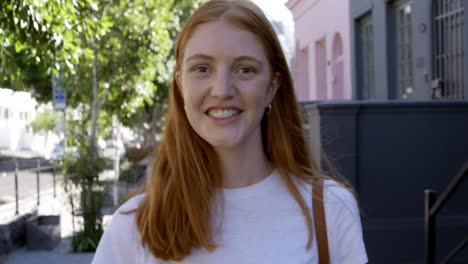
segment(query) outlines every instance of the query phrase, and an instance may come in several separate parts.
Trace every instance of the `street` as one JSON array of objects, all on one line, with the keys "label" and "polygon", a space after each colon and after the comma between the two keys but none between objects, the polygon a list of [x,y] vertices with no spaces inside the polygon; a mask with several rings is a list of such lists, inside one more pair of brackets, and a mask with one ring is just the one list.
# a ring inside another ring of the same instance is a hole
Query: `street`
[{"label": "street", "polygon": [[[29,198],[37,196],[37,180],[36,173],[31,171],[18,171],[18,197],[21,201],[21,199]],[[15,172],[2,172],[0,175],[0,204],[8,202],[15,202]],[[48,190],[53,189],[53,176],[51,172],[40,172],[39,177],[39,190],[42,192]]]},{"label": "street", "polygon": [[[32,169],[37,167],[37,163],[39,159],[40,165],[41,167],[46,166],[50,166],[52,161],[46,160],[43,158],[20,158],[22,159],[17,159],[18,168],[19,170]],[[0,173],[7,172],[14,172],[15,168],[15,163],[13,159],[11,158],[2,158],[0,155]]]}]

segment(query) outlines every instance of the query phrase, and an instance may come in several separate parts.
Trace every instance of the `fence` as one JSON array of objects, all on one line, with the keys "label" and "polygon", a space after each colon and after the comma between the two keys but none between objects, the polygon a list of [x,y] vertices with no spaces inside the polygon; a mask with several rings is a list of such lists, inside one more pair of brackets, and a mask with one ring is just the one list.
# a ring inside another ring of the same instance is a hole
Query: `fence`
[{"label": "fence", "polygon": [[[468,175],[468,160],[459,172],[450,182],[443,192],[439,196],[437,191],[429,189],[425,190],[425,229],[426,259],[427,264],[436,264],[436,217],[440,211],[457,190],[458,188]],[[468,235],[454,247],[450,251],[443,259],[441,263],[448,263],[468,245]]]},{"label": "fence", "polygon": [[[14,215],[17,215],[23,212],[25,208],[21,208],[22,201],[29,200],[35,196],[35,205],[39,206],[41,202],[41,192],[44,196],[44,191],[51,190],[54,198],[57,196],[57,189],[56,187],[57,179],[55,170],[53,166],[50,162],[40,159],[36,159],[18,160],[15,158],[8,160],[3,160],[0,165],[0,172],[2,176],[0,179],[0,198],[3,198],[3,203],[0,202],[3,216],[10,215],[11,203],[14,203]],[[13,202],[11,197],[14,197]]]}]

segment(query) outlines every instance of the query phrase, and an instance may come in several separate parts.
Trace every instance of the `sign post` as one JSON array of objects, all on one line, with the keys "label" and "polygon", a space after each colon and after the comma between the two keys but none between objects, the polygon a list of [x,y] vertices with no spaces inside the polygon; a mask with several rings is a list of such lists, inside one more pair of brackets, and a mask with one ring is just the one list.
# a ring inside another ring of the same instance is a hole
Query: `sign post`
[{"label": "sign post", "polygon": [[52,79],[53,96],[54,108],[57,110],[65,110],[66,106],[66,91],[60,88],[57,83],[58,81],[56,76],[54,75],[53,74]]},{"label": "sign post", "polygon": [[59,77],[52,75],[53,102],[54,108],[54,109],[59,111],[60,113],[60,118],[59,118],[57,126],[59,131],[60,136],[60,140],[61,140],[59,144],[62,146],[63,152],[65,152],[66,144],[66,128],[65,124],[66,120],[65,112],[66,106],[66,91],[60,87],[59,87],[58,83],[60,76],[59,74]]}]

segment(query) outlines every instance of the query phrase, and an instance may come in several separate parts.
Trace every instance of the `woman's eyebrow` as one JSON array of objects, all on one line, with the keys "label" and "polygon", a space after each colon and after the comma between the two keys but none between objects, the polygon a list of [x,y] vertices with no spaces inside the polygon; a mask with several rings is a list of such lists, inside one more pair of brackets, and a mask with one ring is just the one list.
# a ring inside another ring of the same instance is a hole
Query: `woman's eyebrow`
[{"label": "woman's eyebrow", "polygon": [[256,63],[260,66],[262,67],[263,65],[263,63],[258,59],[254,57],[250,56],[239,56],[241,57],[236,57],[234,61],[234,62],[247,61],[252,61]]},{"label": "woman's eyebrow", "polygon": [[192,60],[201,59],[207,60],[211,60],[211,61],[215,59],[211,56],[204,54],[198,53],[196,54],[195,54],[189,57],[185,60],[186,63]]},{"label": "woman's eyebrow", "polygon": [[[257,64],[261,67],[263,67],[263,62],[258,59],[254,57],[250,56],[238,56],[240,57],[236,57],[233,62],[235,63],[245,61],[249,61],[253,62]],[[190,61],[199,59],[206,60],[214,61],[216,59],[213,57],[205,54],[199,53],[197,53],[189,57],[185,60],[186,63]]]}]

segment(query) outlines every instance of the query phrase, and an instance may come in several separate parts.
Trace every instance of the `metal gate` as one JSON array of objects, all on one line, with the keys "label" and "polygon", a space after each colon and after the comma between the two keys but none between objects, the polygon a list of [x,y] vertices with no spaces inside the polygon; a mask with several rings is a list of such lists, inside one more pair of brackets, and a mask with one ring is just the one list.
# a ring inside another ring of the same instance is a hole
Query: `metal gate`
[{"label": "metal gate", "polygon": [[432,85],[433,91],[433,98],[462,99],[466,97],[464,94],[464,51],[463,47],[464,43],[464,37],[463,33],[464,23],[464,11],[463,4],[464,0],[433,0],[433,5],[433,81]]}]

